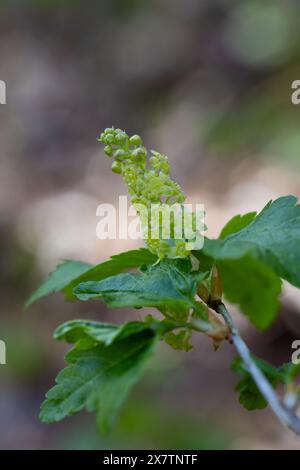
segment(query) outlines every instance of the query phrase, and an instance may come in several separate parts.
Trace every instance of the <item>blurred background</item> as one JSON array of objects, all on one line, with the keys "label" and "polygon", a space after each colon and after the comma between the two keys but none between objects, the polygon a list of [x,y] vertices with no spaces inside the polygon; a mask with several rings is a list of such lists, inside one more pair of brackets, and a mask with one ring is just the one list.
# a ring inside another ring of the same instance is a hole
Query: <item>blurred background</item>
[{"label": "blurred background", "polygon": [[[145,3],[135,0],[60,0],[2,0],[0,4],[0,78],[7,84],[7,105],[0,105],[0,280],[1,299],[0,338],[7,344],[7,366],[0,366],[0,449],[23,449],[300,449],[300,441],[280,425],[269,410],[249,413],[241,407],[233,390],[236,380],[228,366],[235,354],[229,343],[214,354],[210,340],[200,337],[194,338],[194,350],[189,353],[177,353],[166,346],[158,349],[143,380],[134,390],[122,411],[118,425],[112,433],[104,437],[98,434],[94,417],[84,412],[59,424],[48,426],[38,422],[39,405],[64,361],[65,345],[52,341],[52,332],[61,323],[72,318],[92,318],[115,322],[137,317],[136,311],[109,310],[99,302],[84,304],[66,303],[59,294],[36,303],[29,311],[23,312],[24,301],[61,259],[72,258],[98,263],[111,255],[139,245],[132,241],[101,241],[96,238],[96,209],[99,203],[117,203],[119,195],[127,194],[120,178],[110,172],[110,163],[96,139],[102,129],[113,125],[143,136],[146,145],[169,155],[173,169],[173,175],[184,188],[190,202],[205,203],[208,235],[216,237],[226,221],[235,214],[261,208],[272,198],[291,193],[300,196],[300,107],[291,103],[291,83],[300,78],[300,4],[292,0],[153,0]],[[300,297],[294,289],[286,285],[280,317],[268,333],[260,334],[233,308],[242,332],[255,353],[277,365],[290,360],[292,340],[300,338]]]}]

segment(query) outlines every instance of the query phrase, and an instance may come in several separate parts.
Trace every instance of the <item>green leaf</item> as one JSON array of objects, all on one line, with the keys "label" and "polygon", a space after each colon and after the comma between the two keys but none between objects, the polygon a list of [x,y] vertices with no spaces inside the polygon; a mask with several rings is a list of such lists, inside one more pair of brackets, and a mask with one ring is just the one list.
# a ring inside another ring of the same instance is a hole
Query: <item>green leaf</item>
[{"label": "green leaf", "polygon": [[191,350],[193,346],[190,342],[190,340],[192,333],[190,330],[184,329],[179,332],[175,333],[172,331],[168,332],[164,335],[164,339],[166,343],[174,349],[177,350],[182,350],[186,352],[190,351]]},{"label": "green leaf", "polygon": [[[242,376],[241,380],[236,384],[235,391],[239,393],[239,402],[249,411],[265,408],[268,404],[255,383],[241,358],[236,358],[232,363],[231,368],[233,371]],[[256,364],[261,370],[275,389],[280,379],[280,373],[276,368],[264,361],[253,357]]]},{"label": "green leaf", "polygon": [[129,269],[137,268],[143,265],[151,265],[157,262],[157,256],[152,253],[146,248],[141,248],[136,250],[132,250],[115,255],[114,255],[107,261],[93,267],[79,277],[75,279],[64,289],[64,292],[70,300],[75,298],[73,291],[74,287],[83,282],[92,281],[98,281],[117,274]]},{"label": "green leaf", "polygon": [[[245,364],[241,358],[237,357],[231,364],[231,369],[243,378],[237,383],[235,390],[239,393],[239,402],[248,410],[252,410],[265,408],[268,404],[264,397],[263,397],[256,384],[249,373]],[[265,361],[257,358],[252,355],[253,360],[263,373],[274,388],[276,388],[280,383],[286,386],[292,382],[293,382],[300,372],[300,364],[296,365],[291,363],[286,363],[277,368]]]},{"label": "green leaf", "polygon": [[263,409],[267,407],[268,403],[259,390],[256,384],[250,376],[246,376],[237,383],[235,390],[239,395],[239,402],[243,407],[249,411],[255,411],[253,410]]},{"label": "green leaf", "polygon": [[[59,421],[66,417],[74,414],[85,408],[89,411],[96,411],[98,424],[103,431],[109,430],[114,422],[117,414],[127,395],[129,390],[141,376],[145,363],[159,337],[154,330],[145,324],[141,324],[141,329],[126,325],[116,329],[113,325],[97,326],[93,321],[89,325],[79,324],[63,328],[55,333],[58,338],[68,337],[71,342],[80,340],[80,329],[84,338],[88,334],[97,344],[87,350],[76,347],[67,354],[66,360],[69,365],[59,373],[56,380],[57,384],[46,395],[46,399],[41,408],[40,418],[43,422],[48,423]],[[72,328],[74,336],[70,339]]]},{"label": "green leaf", "polygon": [[74,279],[79,277],[85,272],[90,269],[91,265],[87,263],[76,261],[67,260],[58,265],[55,271],[51,273],[48,278],[31,296],[25,304],[25,308],[26,308],[39,299],[51,293],[57,292],[62,290]]},{"label": "green leaf", "polygon": [[185,316],[190,308],[195,307],[195,303],[194,298],[198,284],[206,277],[207,273],[188,273],[178,268],[178,264],[168,261],[150,267],[145,271],[138,274],[121,274],[111,277],[99,282],[89,282],[78,285],[74,290],[75,295],[81,300],[102,299],[111,307],[155,307],[163,310],[168,309],[176,314]]},{"label": "green leaf", "polygon": [[198,251],[193,251],[192,254],[199,262],[199,267],[200,271],[205,272],[210,272],[215,263],[215,260],[211,257],[205,254],[203,250],[196,250]]},{"label": "green leaf", "polygon": [[238,304],[241,310],[257,328],[264,330],[268,328],[276,318],[278,313],[280,304],[279,300],[279,296],[281,292],[281,280],[270,268],[258,260],[248,256],[236,260],[226,260],[218,263],[218,267],[222,278],[225,297],[232,303]]},{"label": "green leaf", "polygon": [[66,261],[59,265],[55,271],[51,274],[44,284],[41,285],[38,290],[34,292],[27,302],[26,307],[42,297],[52,293],[60,291],[64,292],[67,298],[71,300],[75,298],[73,294],[73,289],[78,283],[90,280],[99,281],[105,278],[121,272],[127,269],[136,268],[143,264],[154,264],[158,258],[148,250],[143,248],[137,250],[133,250],[112,256],[111,259],[103,263],[93,266],[90,264],[77,261]]},{"label": "green leaf", "polygon": [[294,364],[290,362],[284,364],[278,369],[282,383],[286,384],[287,385],[294,381],[300,373],[300,363],[298,364]]},{"label": "green leaf", "polygon": [[256,216],[258,214],[255,212],[249,212],[249,213],[242,215],[237,215],[232,218],[224,227],[221,232],[219,237],[220,239],[224,239],[230,235],[237,232],[241,230],[251,223]]},{"label": "green leaf", "polygon": [[249,224],[241,230],[228,236],[222,240],[205,240],[204,249],[205,254],[217,260],[240,259],[247,255],[259,260],[269,266],[280,277],[288,281],[295,286],[300,287],[300,271],[299,267],[300,263],[300,206],[296,205],[297,199],[293,196],[282,197],[268,204],[258,216]]},{"label": "green leaf", "polygon": [[[273,381],[279,379],[280,379],[281,375],[280,374],[280,368],[277,368],[266,361],[263,360],[256,357],[252,354],[252,358],[256,365],[265,375],[268,379],[269,380]],[[240,357],[236,357],[233,361],[231,365],[231,369],[235,372],[240,375],[245,375],[249,374],[246,366],[244,362]]]},{"label": "green leaf", "polygon": [[107,346],[116,341],[141,332],[150,329],[158,332],[161,322],[156,322],[153,318],[150,323],[146,322],[131,321],[120,326],[112,324],[86,320],[75,320],[69,321],[59,326],[54,333],[54,338],[57,340],[63,340],[70,344],[76,344],[76,346],[92,347],[99,343],[101,343]]}]

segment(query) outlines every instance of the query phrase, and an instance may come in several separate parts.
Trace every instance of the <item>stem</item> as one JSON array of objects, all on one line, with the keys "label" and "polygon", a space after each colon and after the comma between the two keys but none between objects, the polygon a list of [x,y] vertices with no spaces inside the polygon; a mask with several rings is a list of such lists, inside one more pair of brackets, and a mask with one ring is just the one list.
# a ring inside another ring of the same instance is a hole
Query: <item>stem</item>
[{"label": "stem", "polygon": [[249,372],[260,391],[269,404],[275,414],[282,423],[297,434],[300,435],[300,418],[290,409],[286,408],[265,376],[253,360],[249,349],[244,341],[239,334],[238,330],[230,314],[224,304],[220,303],[216,308],[216,312],[222,315],[227,325],[230,327],[232,336],[232,341],[237,351],[244,362]]}]

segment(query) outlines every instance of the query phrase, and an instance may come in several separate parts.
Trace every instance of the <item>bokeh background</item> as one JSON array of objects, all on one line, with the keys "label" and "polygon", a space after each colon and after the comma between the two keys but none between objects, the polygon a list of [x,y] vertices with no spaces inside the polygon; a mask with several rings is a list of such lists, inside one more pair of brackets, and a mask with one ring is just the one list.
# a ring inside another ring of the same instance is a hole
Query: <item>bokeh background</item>
[{"label": "bokeh background", "polygon": [[[195,337],[192,353],[177,353],[166,346],[159,348],[140,384],[136,386],[122,412],[116,429],[107,436],[98,435],[94,417],[84,412],[59,424],[47,426],[38,422],[39,405],[64,361],[65,345],[52,341],[52,332],[57,325],[71,318],[93,318],[117,322],[137,317],[136,311],[111,311],[99,302],[85,304],[65,303],[61,295],[51,296],[23,312],[24,301],[60,259],[73,258],[97,263],[121,251],[138,245],[132,241],[99,241],[96,237],[96,207],[103,202],[116,203],[119,195],[126,194],[121,179],[110,172],[110,163],[95,139],[101,129],[113,125],[142,135],[147,145],[169,155],[173,168],[173,175],[184,188],[190,202],[205,203],[209,235],[217,236],[225,221],[235,214],[262,208],[269,199],[291,193],[300,196],[300,107],[291,103],[291,82],[300,78],[300,4],[295,0],[154,0],[146,2],[135,0],[60,0],[0,1],[0,79],[7,83],[7,105],[0,105],[0,295],[1,308],[0,337],[7,343],[7,366],[0,366],[0,449],[154,449],[300,449],[300,441],[280,425],[269,410],[248,413],[240,406],[233,390],[236,379],[228,367],[235,351],[227,343],[215,354],[209,339]],[[291,358],[291,341],[300,337],[300,296],[294,289],[286,285],[280,317],[268,333],[260,334],[233,308],[242,333],[257,354],[277,365]]]}]

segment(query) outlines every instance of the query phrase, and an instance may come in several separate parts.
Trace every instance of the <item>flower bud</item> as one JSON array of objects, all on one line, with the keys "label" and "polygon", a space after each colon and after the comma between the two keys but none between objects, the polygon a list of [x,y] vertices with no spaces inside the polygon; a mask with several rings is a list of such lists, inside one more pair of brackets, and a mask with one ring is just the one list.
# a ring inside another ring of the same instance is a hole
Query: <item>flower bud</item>
[{"label": "flower bud", "polygon": [[132,151],[132,156],[139,160],[141,158],[146,158],[147,154],[147,152],[145,148],[143,147],[137,147],[136,149]]},{"label": "flower bud", "polygon": [[115,131],[114,127],[110,128],[106,128],[104,131],[105,136],[106,135],[112,133],[112,135]]},{"label": "flower bud", "polygon": [[105,135],[103,131],[97,139],[97,141],[102,142],[104,142]]},{"label": "flower bud", "polygon": [[156,156],[152,156],[149,160],[149,163],[153,166],[157,164],[158,162],[158,158]]},{"label": "flower bud", "polygon": [[126,133],[124,131],[118,130],[115,136],[115,142],[122,145],[123,144],[127,141],[128,137]]},{"label": "flower bud", "polygon": [[170,170],[170,165],[168,163],[164,162],[160,164],[160,171],[162,171],[164,173],[169,174]]},{"label": "flower bud", "polygon": [[142,145],[142,140],[140,136],[138,135],[133,135],[129,140],[129,142],[131,145],[140,146]]},{"label": "flower bud", "polygon": [[121,174],[122,172],[122,167],[120,163],[116,161],[115,160],[112,164],[111,168],[114,173]]},{"label": "flower bud", "polygon": [[182,203],[185,201],[185,196],[183,194],[180,194],[176,195],[176,202],[181,204]]},{"label": "flower bud", "polygon": [[112,149],[111,145],[107,145],[104,147],[104,151],[107,156],[111,157],[113,154],[113,147]]},{"label": "flower bud", "polygon": [[113,152],[113,155],[117,162],[118,161],[122,161],[127,155],[126,151],[125,151],[121,149],[118,149]]},{"label": "flower bud", "polygon": [[110,133],[109,133],[105,135],[103,139],[106,144],[113,144],[115,139],[114,140],[114,135]]}]

